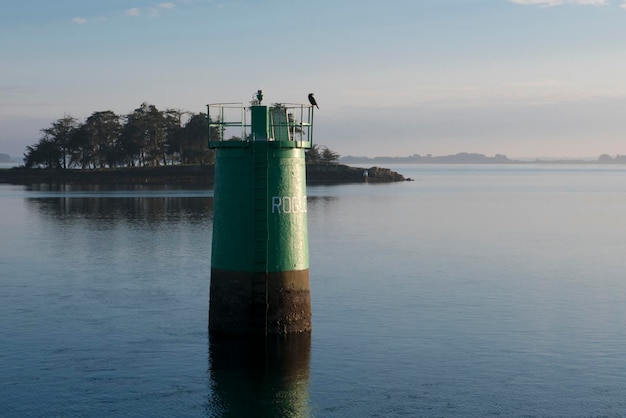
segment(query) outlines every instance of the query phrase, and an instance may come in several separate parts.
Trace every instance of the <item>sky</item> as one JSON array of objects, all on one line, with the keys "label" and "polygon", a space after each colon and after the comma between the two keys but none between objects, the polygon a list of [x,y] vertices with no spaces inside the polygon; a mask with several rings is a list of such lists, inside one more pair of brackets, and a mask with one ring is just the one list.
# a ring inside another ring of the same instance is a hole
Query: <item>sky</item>
[{"label": "sky", "polygon": [[34,145],[53,121],[68,115],[83,121],[95,111],[111,110],[123,116],[146,102],[162,110],[169,108],[205,113],[207,103],[249,102],[258,89],[264,90],[264,103],[307,103],[307,93],[314,92],[320,107],[315,114],[314,141],[344,156],[372,156],[445,155],[468,151],[488,155],[503,154],[511,158],[597,158],[600,154],[626,155],[626,0],[308,0],[169,0],[0,0],[0,151],[20,158],[28,145]]}]

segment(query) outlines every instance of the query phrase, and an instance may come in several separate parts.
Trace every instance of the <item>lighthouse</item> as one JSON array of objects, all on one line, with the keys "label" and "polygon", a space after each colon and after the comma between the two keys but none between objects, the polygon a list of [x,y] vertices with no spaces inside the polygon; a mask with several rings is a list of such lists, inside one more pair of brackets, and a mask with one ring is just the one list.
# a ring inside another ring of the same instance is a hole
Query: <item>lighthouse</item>
[{"label": "lighthouse", "polygon": [[262,104],[263,94],[259,89],[248,107],[242,103],[220,103],[208,105],[209,147],[216,150],[209,314],[209,329],[210,333],[257,335],[283,335],[311,332],[311,307],[310,294],[305,151],[311,148],[313,128],[313,107],[308,104],[275,104],[268,106]]}]

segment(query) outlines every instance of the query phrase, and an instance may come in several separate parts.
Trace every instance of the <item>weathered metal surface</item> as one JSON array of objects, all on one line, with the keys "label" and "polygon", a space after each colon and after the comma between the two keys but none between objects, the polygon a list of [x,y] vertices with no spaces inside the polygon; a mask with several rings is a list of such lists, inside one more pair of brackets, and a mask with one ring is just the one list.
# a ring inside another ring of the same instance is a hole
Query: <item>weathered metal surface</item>
[{"label": "weathered metal surface", "polygon": [[292,271],[268,273],[254,273],[224,270],[211,268],[211,298],[209,309],[209,330],[213,333],[238,334],[261,334],[280,335],[307,332],[312,330],[311,313],[309,270]]}]

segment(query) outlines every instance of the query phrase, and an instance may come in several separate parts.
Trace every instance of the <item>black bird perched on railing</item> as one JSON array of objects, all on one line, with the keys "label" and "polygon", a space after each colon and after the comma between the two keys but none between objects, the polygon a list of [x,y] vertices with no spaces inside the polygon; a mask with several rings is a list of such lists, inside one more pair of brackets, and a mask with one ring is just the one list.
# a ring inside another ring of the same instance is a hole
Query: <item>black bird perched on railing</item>
[{"label": "black bird perched on railing", "polygon": [[314,97],[313,93],[311,93],[308,95],[308,99],[311,105],[317,107],[319,110],[319,107],[317,103],[315,98]]}]

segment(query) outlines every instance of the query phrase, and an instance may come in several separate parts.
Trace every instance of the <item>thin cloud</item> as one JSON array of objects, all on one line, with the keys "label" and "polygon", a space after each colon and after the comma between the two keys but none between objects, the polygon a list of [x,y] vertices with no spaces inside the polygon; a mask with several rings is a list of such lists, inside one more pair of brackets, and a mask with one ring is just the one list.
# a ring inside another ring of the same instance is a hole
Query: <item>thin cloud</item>
[{"label": "thin cloud", "polygon": [[[137,17],[146,16],[154,18],[160,17],[162,11],[172,10],[176,8],[178,3],[179,4],[190,6],[197,4],[210,3],[214,0],[179,0],[175,2],[162,2],[150,7],[143,8],[135,7],[124,10],[123,15],[127,17]],[[74,17],[71,21],[77,24],[87,24],[97,19],[89,19],[82,17]],[[110,20],[106,17],[102,17],[96,20],[105,21]],[[215,6],[220,8],[220,5]]]},{"label": "thin cloud", "polygon": [[561,0],[511,0],[512,2],[516,4],[527,5],[533,5],[552,6],[561,4],[564,2]]},{"label": "thin cloud", "polygon": [[31,90],[23,86],[13,85],[0,85],[0,96],[2,96],[6,97],[16,95],[16,94],[27,93]]},{"label": "thin cloud", "polygon": [[161,3],[154,7],[150,7],[148,10],[148,15],[151,17],[159,17],[161,14],[161,10],[167,10],[175,8],[175,4],[171,3]]},{"label": "thin cloud", "polygon": [[126,15],[124,16],[132,16],[130,17],[140,16],[141,14],[141,12],[139,8],[130,8],[132,9],[127,9],[124,14]]},{"label": "thin cloud", "polygon": [[[514,4],[529,5],[550,6],[554,6],[566,4],[589,5],[599,6],[608,5],[610,0],[511,0]],[[621,6],[623,8],[626,4]]]},{"label": "thin cloud", "polygon": [[191,5],[207,3],[211,3],[214,1],[212,0],[179,0],[178,3],[186,5]]},{"label": "thin cloud", "polygon": [[150,17],[159,17],[161,14],[161,10],[170,10],[175,8],[177,6],[173,3],[169,2],[164,2],[149,8],[143,10],[136,8],[127,9],[124,14],[127,16],[135,17],[140,16],[146,14]]}]

